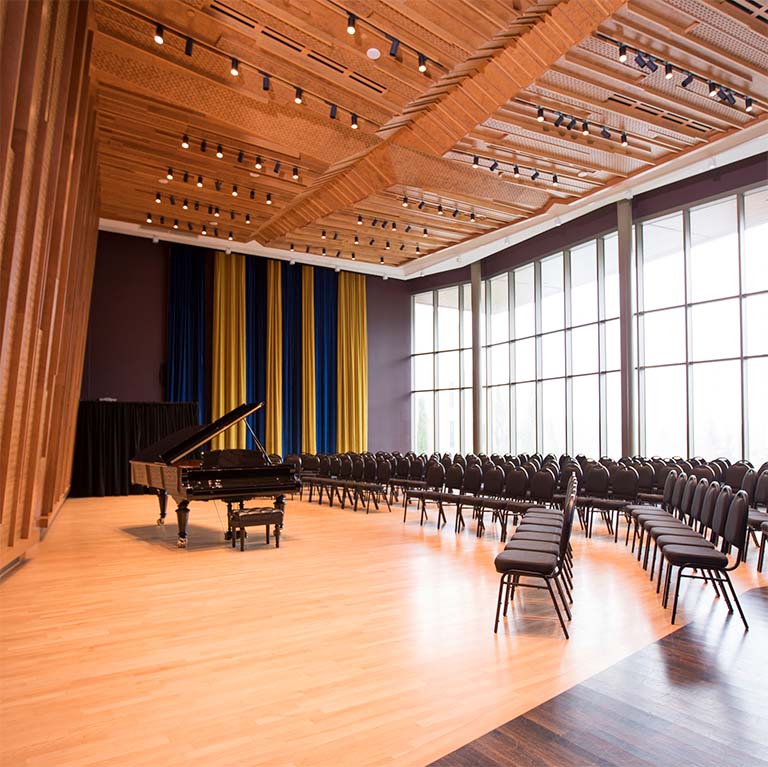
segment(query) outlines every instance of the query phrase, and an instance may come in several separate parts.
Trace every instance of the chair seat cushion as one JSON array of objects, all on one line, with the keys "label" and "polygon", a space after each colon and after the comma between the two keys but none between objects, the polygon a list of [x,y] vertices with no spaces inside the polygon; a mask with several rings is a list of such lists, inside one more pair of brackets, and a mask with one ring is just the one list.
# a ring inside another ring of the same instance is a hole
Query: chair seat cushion
[{"label": "chair seat cushion", "polygon": [[640,500],[650,504],[659,504],[663,502],[664,498],[663,494],[655,493],[638,493],[637,498]]},{"label": "chair seat cushion", "polygon": [[526,540],[530,540],[551,543],[559,543],[561,535],[557,533],[528,532],[528,531],[518,529],[514,534],[513,538],[521,541]]},{"label": "chair seat cushion", "polygon": [[520,572],[528,572],[540,575],[550,575],[555,571],[558,559],[556,555],[539,552],[518,550],[502,551],[496,558],[494,564],[497,572],[502,573],[511,571]]},{"label": "chair seat cushion", "polygon": [[698,534],[691,531],[691,535],[679,534],[670,534],[661,536],[657,538],[656,542],[659,547],[663,549],[669,546],[679,545],[692,546],[707,548],[715,548],[713,544]]},{"label": "chair seat cushion", "polygon": [[721,552],[715,549],[686,545],[670,545],[663,549],[664,557],[671,565],[680,566],[688,564],[700,567],[710,567],[723,568],[728,566],[728,557]]},{"label": "chair seat cushion", "polygon": [[748,515],[748,523],[751,528],[756,529],[760,529],[761,525],[768,520],[768,513],[759,511],[750,511]]},{"label": "chair seat cushion", "polygon": [[555,555],[559,554],[559,544],[550,542],[521,539],[517,539],[513,537],[505,546],[505,551],[515,551],[520,550],[529,551],[533,551]]},{"label": "chair seat cushion", "polygon": [[524,525],[522,524],[516,529],[521,532],[525,531],[533,533],[558,534],[562,527],[557,527],[546,525]]}]

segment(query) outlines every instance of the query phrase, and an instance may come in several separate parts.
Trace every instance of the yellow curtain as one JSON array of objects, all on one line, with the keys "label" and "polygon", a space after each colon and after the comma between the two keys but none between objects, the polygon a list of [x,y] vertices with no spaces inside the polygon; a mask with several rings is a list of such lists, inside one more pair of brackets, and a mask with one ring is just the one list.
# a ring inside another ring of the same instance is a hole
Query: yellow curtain
[{"label": "yellow curtain", "polygon": [[[246,401],[245,328],[245,256],[216,252],[214,264],[212,391],[212,414],[214,420]],[[245,423],[241,421],[213,440],[213,449],[245,448]]]},{"label": "yellow curtain", "polygon": [[337,452],[349,451],[362,452],[367,449],[367,416],[368,412],[366,283],[364,275],[342,272],[339,276],[338,289],[337,370],[338,384],[337,433]]},{"label": "yellow curtain", "polygon": [[282,300],[281,261],[268,260],[267,265],[267,345],[265,418],[266,422],[265,447],[268,453],[282,455]]},{"label": "yellow curtain", "polygon": [[314,268],[305,264],[302,268],[302,451],[315,454],[316,450],[316,393],[315,370],[315,336],[314,313]]}]

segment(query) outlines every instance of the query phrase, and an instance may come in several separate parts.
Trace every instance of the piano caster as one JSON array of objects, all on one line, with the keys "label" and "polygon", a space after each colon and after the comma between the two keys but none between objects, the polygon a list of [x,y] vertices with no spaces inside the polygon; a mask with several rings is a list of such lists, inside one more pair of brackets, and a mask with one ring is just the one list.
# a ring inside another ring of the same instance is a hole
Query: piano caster
[{"label": "piano caster", "polygon": [[165,525],[165,519],[164,517],[160,517],[156,520],[156,524],[159,526],[161,526]]},{"label": "piano caster", "polygon": [[181,548],[186,549],[187,547],[187,538],[185,537],[179,537],[177,540],[177,548]]}]

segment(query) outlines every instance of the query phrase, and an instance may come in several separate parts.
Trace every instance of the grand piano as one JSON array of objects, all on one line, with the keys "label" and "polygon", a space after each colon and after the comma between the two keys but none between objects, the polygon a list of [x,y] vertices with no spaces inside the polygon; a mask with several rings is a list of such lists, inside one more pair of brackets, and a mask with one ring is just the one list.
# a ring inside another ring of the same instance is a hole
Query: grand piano
[{"label": "grand piano", "polygon": [[[132,483],[157,490],[160,509],[159,525],[165,524],[167,496],[171,496],[177,504],[178,548],[186,548],[189,505],[190,500],[206,501],[217,499],[227,502],[229,519],[234,507],[254,498],[273,498],[273,509],[283,511],[285,503],[285,494],[297,491],[301,485],[292,464],[273,463],[254,434],[256,450],[214,450],[203,452],[201,458],[187,458],[215,437],[262,407],[264,403],[241,405],[209,424],[185,428],[144,449],[130,461]],[[230,523],[227,539],[234,534]]]}]

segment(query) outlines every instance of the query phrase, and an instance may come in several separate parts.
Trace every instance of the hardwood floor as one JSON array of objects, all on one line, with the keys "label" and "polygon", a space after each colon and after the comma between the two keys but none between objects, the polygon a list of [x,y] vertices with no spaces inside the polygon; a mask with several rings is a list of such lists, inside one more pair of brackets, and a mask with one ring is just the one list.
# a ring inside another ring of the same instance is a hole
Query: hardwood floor
[{"label": "hardwood floor", "polygon": [[[572,640],[564,641],[546,594],[524,593],[495,637],[492,630],[498,581],[491,562],[501,545],[490,529],[479,541],[471,530],[455,536],[451,523],[437,532],[433,517],[423,529],[413,513],[404,526],[399,511],[371,515],[290,501],[280,549],[265,546],[259,530],[252,532],[245,553],[223,544],[223,505],[192,503],[189,550],[175,548],[175,524],[157,528],[155,498],[70,499],[35,556],[0,584],[2,648],[0,683],[1,763],[20,767],[114,765],[291,765],[302,766],[425,765],[586,680],[670,632],[669,613],[661,609],[652,584],[628,551],[597,528],[593,540],[575,534],[576,583]],[[725,608],[697,583],[686,587],[680,621],[702,618],[737,642],[743,637],[738,619],[725,622]],[[756,574],[753,554],[736,575],[738,591],[768,584],[768,574]],[[635,686],[626,680],[627,696]]]},{"label": "hardwood floor", "polygon": [[741,598],[752,622],[749,634],[726,622],[725,616],[704,616],[595,676],[434,763],[430,767],[500,767],[513,764],[517,767],[569,767],[592,765],[607,767],[719,767],[738,764],[742,767],[768,767],[768,712],[765,705],[768,686],[768,669],[765,662],[765,641],[768,630],[768,587],[751,590]]}]

